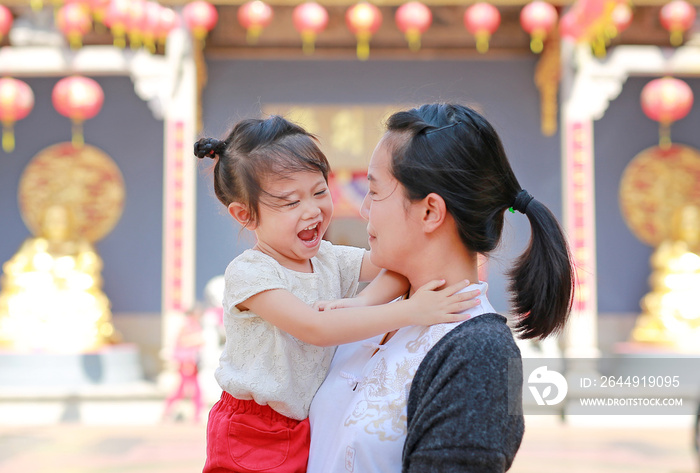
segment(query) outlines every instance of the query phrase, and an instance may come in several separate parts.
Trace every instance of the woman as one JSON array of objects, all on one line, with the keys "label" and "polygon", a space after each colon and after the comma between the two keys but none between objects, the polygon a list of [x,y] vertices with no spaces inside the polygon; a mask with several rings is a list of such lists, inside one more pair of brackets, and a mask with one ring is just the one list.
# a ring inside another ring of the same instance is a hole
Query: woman
[{"label": "woman", "polygon": [[[522,366],[519,352],[505,318],[494,311],[486,296],[487,283],[481,282],[466,289],[481,289],[481,305],[467,311],[470,317],[464,322],[423,327],[407,327],[367,341],[338,347],[329,374],[312,402],[310,416],[312,441],[308,473],[357,472],[501,472],[510,468],[525,430],[522,413]],[[361,210],[367,222],[372,263],[406,276],[414,289],[430,279],[443,278],[448,285],[460,280],[478,281],[477,254],[488,254],[499,244],[505,211],[511,208],[527,215],[532,229],[530,244],[509,273],[515,328],[522,338],[543,338],[562,329],[570,311],[573,289],[573,273],[566,241],[554,216],[546,207],[521,188],[511,168],[497,133],[481,115],[465,106],[449,104],[430,104],[389,117],[388,130],[375,149],[368,169],[369,191]]]}]

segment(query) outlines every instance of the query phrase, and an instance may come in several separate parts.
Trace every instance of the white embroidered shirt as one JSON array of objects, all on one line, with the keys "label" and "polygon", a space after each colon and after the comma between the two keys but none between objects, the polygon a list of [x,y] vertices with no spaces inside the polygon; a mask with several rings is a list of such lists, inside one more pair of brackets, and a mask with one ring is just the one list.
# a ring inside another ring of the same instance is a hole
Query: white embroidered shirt
[{"label": "white embroidered shirt", "polygon": [[[326,379],[318,391],[312,403],[309,417],[311,428],[311,447],[307,473],[397,473],[401,471],[401,458],[407,432],[407,400],[412,381],[418,367],[428,351],[446,334],[462,322],[429,326],[414,326],[401,328],[385,344],[381,345],[382,335],[363,341],[339,346]],[[480,289],[480,305],[467,311],[471,318],[486,313],[495,312],[486,297],[487,283],[471,284],[462,291]]]}]

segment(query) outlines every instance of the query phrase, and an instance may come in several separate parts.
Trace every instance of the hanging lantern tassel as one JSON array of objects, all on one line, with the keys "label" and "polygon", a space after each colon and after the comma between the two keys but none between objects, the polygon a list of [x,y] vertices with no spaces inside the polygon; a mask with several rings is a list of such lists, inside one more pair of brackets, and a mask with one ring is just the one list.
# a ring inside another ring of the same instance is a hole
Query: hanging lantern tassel
[{"label": "hanging lantern tassel", "polygon": [[302,50],[304,54],[311,55],[315,52],[315,43],[317,35],[314,31],[307,30],[301,32],[302,44]]},{"label": "hanging lantern tassel", "polygon": [[671,145],[672,141],[671,140],[670,128],[671,122],[665,121],[659,123],[659,147],[663,149],[668,149]]},{"label": "hanging lantern tassel", "polygon": [[346,23],[351,32],[355,34],[357,41],[357,47],[356,52],[358,59],[365,60],[369,59],[370,49],[369,43],[372,36],[379,28],[382,22],[382,16],[380,11],[376,6],[365,1],[362,1],[348,8],[346,12]]},{"label": "hanging lantern tassel", "polygon": [[208,34],[214,27],[218,21],[218,12],[215,6],[203,0],[197,0],[186,5],[182,11],[182,15],[185,25],[203,48],[205,39]]},{"label": "hanging lantern tassel", "polygon": [[131,0],[111,0],[108,6],[103,20],[105,25],[109,28],[113,38],[113,45],[121,49],[126,47],[127,22],[130,16]]},{"label": "hanging lantern tassel", "polygon": [[553,30],[558,20],[558,14],[556,8],[550,4],[540,0],[536,0],[524,6],[520,14],[520,23],[524,30],[531,35],[530,48],[533,53],[538,54],[542,52],[544,48],[544,40]]},{"label": "hanging lantern tassel", "polygon": [[356,52],[358,59],[363,60],[363,61],[368,59],[370,55],[370,42],[372,34],[367,31],[361,31],[356,34],[357,44]]},{"label": "hanging lantern tassel", "polygon": [[252,25],[247,29],[246,34],[246,40],[248,44],[257,44],[258,40],[262,33],[263,27],[259,25]]},{"label": "hanging lantern tassel", "polygon": [[146,0],[131,0],[129,11],[129,13],[126,18],[126,27],[130,46],[132,50],[137,50],[143,47],[144,43],[144,30],[147,19],[146,16]]},{"label": "hanging lantern tassel", "polygon": [[205,45],[205,41],[208,34],[208,30],[201,26],[193,27],[191,31],[196,43],[203,49]]},{"label": "hanging lantern tassel", "polygon": [[421,46],[421,34],[419,30],[414,28],[408,29],[405,34],[405,37],[408,43],[410,51],[416,51],[420,50]]},{"label": "hanging lantern tassel", "polygon": [[418,51],[421,47],[421,37],[428,29],[432,22],[432,14],[429,8],[425,5],[417,1],[414,1],[404,4],[396,10],[395,21],[400,30],[403,32],[411,51]]},{"label": "hanging lantern tassel", "polygon": [[15,142],[13,130],[13,123],[3,121],[2,126],[3,126],[2,139],[2,146],[4,151],[8,153],[14,151],[15,146]]},{"label": "hanging lantern tassel", "polygon": [[204,40],[219,20],[219,14],[215,6],[202,0],[189,3],[182,9],[182,17],[185,22],[185,26],[191,31],[193,36],[198,40],[203,48]]},{"label": "hanging lantern tassel", "polygon": [[302,40],[302,51],[307,55],[313,54],[315,50],[315,44],[317,36],[326,28],[328,21],[328,14],[326,9],[322,6],[315,2],[310,1],[299,5],[293,10],[293,23],[296,30],[300,33]]},{"label": "hanging lantern tassel", "polygon": [[489,41],[491,34],[486,31],[480,31],[475,34],[476,44],[476,48],[479,53],[484,53],[488,52],[489,46]]},{"label": "hanging lantern tassel", "polygon": [[548,34],[543,30],[534,30],[531,35],[530,48],[533,53],[538,54],[542,52],[544,48],[544,40]]},{"label": "hanging lantern tassel", "polygon": [[482,54],[488,52],[490,37],[497,29],[500,24],[501,18],[500,13],[497,8],[490,4],[484,2],[480,2],[472,5],[465,10],[464,19],[464,24],[466,29],[475,36],[477,51]]},{"label": "hanging lantern tassel", "polygon": [[84,139],[83,126],[83,122],[78,120],[72,120],[72,143],[75,148],[82,148],[85,142]]},{"label": "hanging lantern tassel", "polygon": [[113,41],[113,45],[123,50],[126,46],[126,27],[122,24],[115,24],[111,26],[111,31],[114,38]]},{"label": "hanging lantern tassel", "polygon": [[273,17],[273,12],[272,8],[261,0],[252,0],[240,6],[237,13],[239,23],[246,29],[246,41],[250,44],[257,44],[258,40],[262,33],[263,29],[269,25]]}]

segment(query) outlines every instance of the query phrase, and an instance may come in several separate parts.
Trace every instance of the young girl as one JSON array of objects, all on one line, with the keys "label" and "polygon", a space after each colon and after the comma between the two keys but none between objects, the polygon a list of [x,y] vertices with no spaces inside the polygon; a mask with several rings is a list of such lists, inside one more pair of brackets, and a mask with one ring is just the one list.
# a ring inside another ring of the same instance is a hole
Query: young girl
[{"label": "young girl", "polygon": [[[333,206],[327,182],[329,165],[312,135],[281,117],[274,116],[267,119],[249,119],[238,122],[224,141],[208,138],[195,143],[195,153],[199,158],[210,157],[216,160],[213,173],[215,194],[235,220],[255,233],[257,241],[254,248],[244,252],[230,263],[225,272],[224,316],[226,343],[215,377],[223,390],[221,400],[211,409],[207,430],[207,459],[203,472],[306,472],[309,444],[308,410],[312,398],[325,376],[335,350],[334,345],[360,340],[404,326],[433,324],[461,320],[465,316],[453,315],[479,304],[471,300],[477,291],[457,293],[469,283],[464,281],[439,290],[444,281],[433,281],[425,285],[408,299],[381,306],[339,309],[332,312],[316,311],[311,305],[319,300],[329,300],[352,296],[361,282],[373,280],[381,271],[370,260],[365,249],[333,245],[322,239],[332,216]],[[389,302],[407,291],[407,281],[395,274],[384,272],[362,292],[364,305]]]}]

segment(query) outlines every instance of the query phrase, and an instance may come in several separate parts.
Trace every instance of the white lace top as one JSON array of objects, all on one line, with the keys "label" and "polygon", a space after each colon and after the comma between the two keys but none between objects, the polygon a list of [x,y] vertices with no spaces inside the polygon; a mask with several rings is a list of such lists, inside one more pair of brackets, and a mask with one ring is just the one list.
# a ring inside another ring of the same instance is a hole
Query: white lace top
[{"label": "white lace top", "polygon": [[336,347],[319,347],[304,343],[249,311],[239,311],[236,306],[254,295],[267,290],[285,289],[310,305],[319,300],[328,300],[355,296],[365,249],[336,245],[323,240],[318,253],[312,260],[313,273],[302,273],[282,267],[275,259],[256,250],[247,250],[233,260],[226,269],[223,301],[226,342],[215,376],[221,388],[237,399],[252,400],[262,405],[267,405],[281,414],[297,420],[306,419],[313,396],[324,379]]},{"label": "white lace top", "polygon": [[[385,344],[381,344],[382,334],[362,342],[341,345],[338,349],[327,377],[314,398],[310,413],[311,443],[307,473],[385,473],[401,471],[401,456],[407,433],[407,400],[414,375],[426,354],[443,336],[462,322],[427,326],[412,326],[401,328]],[[481,305],[463,312],[473,317],[494,311],[486,296],[487,282],[467,286],[463,291],[481,289]]]}]

